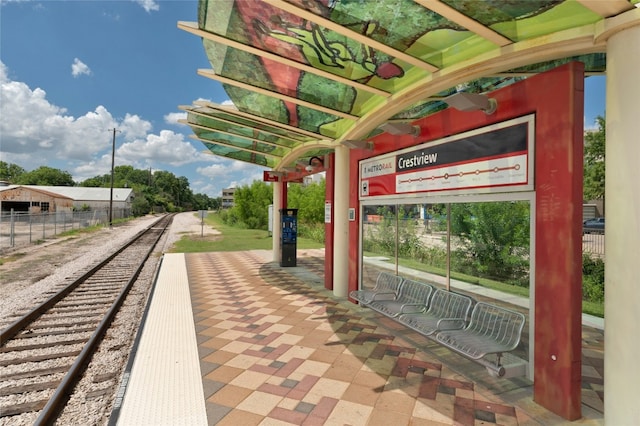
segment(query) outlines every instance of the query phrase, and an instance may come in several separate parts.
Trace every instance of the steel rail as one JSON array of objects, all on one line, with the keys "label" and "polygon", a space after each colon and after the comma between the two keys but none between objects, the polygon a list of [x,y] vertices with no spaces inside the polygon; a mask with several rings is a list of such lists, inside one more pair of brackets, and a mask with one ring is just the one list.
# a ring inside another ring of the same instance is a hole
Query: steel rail
[{"label": "steel rail", "polygon": [[[102,340],[113,319],[119,310],[131,288],[137,279],[147,260],[155,248],[158,242],[171,222],[172,221],[168,219],[162,230],[152,244],[133,275],[129,280],[85,346],[45,406],[41,411],[39,416],[34,423],[34,426],[49,425],[53,424],[69,397],[74,387],[79,380],[90,359]],[[138,234],[138,238],[155,227],[156,224],[165,219],[164,216],[142,232]]]},{"label": "steel rail", "polygon": [[96,265],[62,290],[55,294],[28,313],[18,319],[4,329],[0,334],[0,346],[4,345],[7,341],[14,337],[29,324],[37,318],[43,313],[65,297],[72,291],[103,267],[110,261],[136,241],[143,235],[151,229],[158,223],[164,219],[164,217],[159,219],[150,226],[144,229],[138,233],[129,241],[112,254]]},{"label": "steel rail", "polygon": [[[146,228],[139,232],[120,248],[67,286],[25,315],[14,322],[0,334],[0,347],[14,337],[44,313],[75,290],[80,285],[89,279],[124,251],[146,235],[156,238],[148,242],[149,248],[139,261],[137,267],[121,290],[71,366],[51,397],[40,411],[39,415],[34,424],[39,425],[46,425],[53,424],[65,405],[84,372],[115,317],[151,255],[171,223],[173,215],[165,215]],[[154,237],[151,231],[159,231]]]}]

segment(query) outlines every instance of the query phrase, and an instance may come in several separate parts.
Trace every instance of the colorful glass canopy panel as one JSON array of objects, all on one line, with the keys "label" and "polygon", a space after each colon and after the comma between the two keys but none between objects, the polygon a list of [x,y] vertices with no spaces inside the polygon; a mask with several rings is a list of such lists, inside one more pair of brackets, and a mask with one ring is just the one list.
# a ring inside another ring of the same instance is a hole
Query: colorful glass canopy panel
[{"label": "colorful glass canopy panel", "polygon": [[[449,68],[472,63],[487,55],[499,57],[505,47],[595,24],[613,14],[632,8],[633,2],[617,2],[615,12],[606,12],[584,0],[530,0],[524,1],[474,0],[199,0],[197,25],[182,28],[201,36],[212,69],[202,74],[221,82],[236,109],[243,114],[268,120],[269,124],[205,109],[189,114],[188,122],[199,137],[221,147],[213,153],[270,167],[281,166],[288,153],[300,151],[300,146],[336,143],[365,118],[398,101],[398,94],[445,76]],[[414,120],[447,108],[441,98],[461,90],[482,94],[571,60],[584,61],[587,72],[604,72],[606,58],[603,52],[591,53],[533,63],[514,69],[504,69],[498,74],[462,82],[388,116],[387,120]],[[295,128],[305,132],[303,137],[291,130]]]}]

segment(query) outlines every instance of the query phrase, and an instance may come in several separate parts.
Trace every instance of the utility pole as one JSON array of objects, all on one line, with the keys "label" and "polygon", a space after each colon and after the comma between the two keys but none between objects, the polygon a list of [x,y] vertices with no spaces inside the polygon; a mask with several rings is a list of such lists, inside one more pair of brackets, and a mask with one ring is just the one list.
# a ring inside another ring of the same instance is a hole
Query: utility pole
[{"label": "utility pole", "polygon": [[117,129],[113,128],[108,130],[113,132],[112,145],[111,168],[110,194],[109,207],[109,228],[111,229],[112,225],[113,215],[113,200],[114,178],[114,171],[115,149],[115,142]]}]

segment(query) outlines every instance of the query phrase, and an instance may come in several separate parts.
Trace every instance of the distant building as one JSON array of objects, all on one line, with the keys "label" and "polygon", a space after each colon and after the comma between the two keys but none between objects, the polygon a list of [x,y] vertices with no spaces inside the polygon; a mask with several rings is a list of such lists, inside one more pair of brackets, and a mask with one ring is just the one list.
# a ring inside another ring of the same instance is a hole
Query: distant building
[{"label": "distant building", "polygon": [[69,197],[56,193],[38,188],[26,186],[9,185],[7,186],[0,186],[0,207],[2,212],[8,212],[13,211],[17,213],[65,212],[73,211],[73,200]]},{"label": "distant building", "polygon": [[111,203],[114,210],[130,210],[133,199],[133,190],[129,188],[113,188],[113,196],[111,200],[111,188],[53,186],[24,185],[9,185],[0,187],[0,207],[3,213],[10,211],[28,213],[51,212],[59,212],[85,209],[94,210],[108,210]]},{"label": "distant building", "polygon": [[237,188],[227,188],[222,190],[222,202],[221,206],[223,209],[226,208],[230,208],[234,206],[234,196],[236,189]]},{"label": "distant building", "polygon": [[588,200],[583,203],[583,220],[585,220],[604,216],[604,201],[601,199],[597,200]]},{"label": "distant building", "polygon": [[315,173],[310,175],[304,176],[303,181],[303,185],[308,185],[314,183],[319,183],[324,179],[326,179],[326,172],[322,172],[318,173]]}]

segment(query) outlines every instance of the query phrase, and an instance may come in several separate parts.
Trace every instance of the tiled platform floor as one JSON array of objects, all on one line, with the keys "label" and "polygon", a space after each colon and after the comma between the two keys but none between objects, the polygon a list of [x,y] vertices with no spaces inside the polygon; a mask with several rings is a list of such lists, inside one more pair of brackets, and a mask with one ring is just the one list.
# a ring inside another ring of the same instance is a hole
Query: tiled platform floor
[{"label": "tiled platform floor", "polygon": [[[485,369],[447,350],[411,331],[366,309],[336,298],[323,288],[323,251],[299,250],[297,267],[283,268],[267,260],[270,254],[265,252],[247,252],[187,254],[186,258],[208,421],[212,425],[439,425],[521,425],[536,424],[553,425],[569,423],[532,402],[532,384],[526,379],[496,379],[488,375]],[[603,424],[603,336],[601,331],[586,328],[584,334],[583,417],[578,424]]]}]

